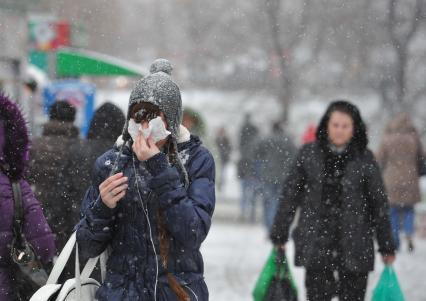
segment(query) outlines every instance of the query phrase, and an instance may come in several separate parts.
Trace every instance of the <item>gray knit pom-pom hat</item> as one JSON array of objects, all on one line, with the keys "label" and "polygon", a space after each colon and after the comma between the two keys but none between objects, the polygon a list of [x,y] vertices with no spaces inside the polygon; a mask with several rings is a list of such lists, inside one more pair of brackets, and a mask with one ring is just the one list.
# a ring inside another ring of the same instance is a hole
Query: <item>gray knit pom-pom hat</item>
[{"label": "gray knit pom-pom hat", "polygon": [[176,141],[179,135],[179,128],[182,121],[182,104],[180,90],[176,83],[172,80],[171,75],[173,68],[170,62],[165,59],[157,59],[152,64],[150,68],[150,75],[143,78],[138,81],[131,93],[129,101],[127,121],[123,130],[123,136],[124,140],[128,140],[130,137],[127,128],[131,112],[133,106],[140,103],[150,103],[158,107],[164,114],[172,137]]}]

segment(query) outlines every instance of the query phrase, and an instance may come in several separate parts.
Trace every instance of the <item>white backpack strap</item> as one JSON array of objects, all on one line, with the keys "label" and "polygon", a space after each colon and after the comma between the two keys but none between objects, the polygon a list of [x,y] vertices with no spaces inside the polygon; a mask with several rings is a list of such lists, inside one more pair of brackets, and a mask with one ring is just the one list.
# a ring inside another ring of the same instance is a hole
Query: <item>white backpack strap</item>
[{"label": "white backpack strap", "polygon": [[[58,257],[46,283],[47,284],[56,284],[68,261],[76,244],[76,231],[71,236]],[[106,273],[106,261],[108,257],[108,249],[105,250],[101,255],[94,258],[90,258],[87,262],[80,276],[79,264],[78,251],[76,247],[76,278],[81,279],[88,279],[92,273],[96,265],[99,258],[100,258],[100,264],[102,279],[104,281]]]},{"label": "white backpack strap", "polygon": [[91,258],[88,260],[81,274],[81,278],[85,280],[89,278],[93,271],[98,261],[99,257],[98,255],[97,257]]},{"label": "white backpack strap", "polygon": [[80,267],[79,256],[78,243],[76,243],[75,264],[75,282],[76,294],[75,296],[76,300],[81,300],[81,282]]},{"label": "white backpack strap", "polygon": [[76,233],[74,232],[64,247],[55,263],[55,264],[52,270],[46,283],[47,284],[56,284],[63,270],[71,255],[73,249],[76,242]]},{"label": "white backpack strap", "polygon": [[93,258],[90,258],[87,262],[81,274],[81,279],[84,280],[88,279],[92,273],[99,259],[100,265],[102,282],[104,281],[106,273],[106,261],[108,256],[107,251],[108,253],[107,248],[101,255]]},{"label": "white backpack strap", "polygon": [[106,274],[106,264],[108,257],[108,247],[100,256],[100,260],[101,276],[102,282],[106,281],[105,280]]}]

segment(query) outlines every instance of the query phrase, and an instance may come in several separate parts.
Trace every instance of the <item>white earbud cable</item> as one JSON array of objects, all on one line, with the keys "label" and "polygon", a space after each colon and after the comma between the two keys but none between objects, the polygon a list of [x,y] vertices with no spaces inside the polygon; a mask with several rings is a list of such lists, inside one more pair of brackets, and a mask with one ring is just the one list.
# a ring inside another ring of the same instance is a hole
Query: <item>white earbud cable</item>
[{"label": "white earbud cable", "polygon": [[142,200],[142,197],[139,190],[138,176],[136,168],[135,163],[134,155],[132,155],[133,169],[134,169],[136,186],[138,193],[139,197],[139,201],[146,217],[149,230],[150,239],[155,256],[156,270],[156,276],[154,288],[154,300],[156,300],[157,292],[158,277],[159,273],[158,256],[155,247],[154,240],[153,242],[152,230],[150,220],[148,215],[148,211],[145,207]]}]

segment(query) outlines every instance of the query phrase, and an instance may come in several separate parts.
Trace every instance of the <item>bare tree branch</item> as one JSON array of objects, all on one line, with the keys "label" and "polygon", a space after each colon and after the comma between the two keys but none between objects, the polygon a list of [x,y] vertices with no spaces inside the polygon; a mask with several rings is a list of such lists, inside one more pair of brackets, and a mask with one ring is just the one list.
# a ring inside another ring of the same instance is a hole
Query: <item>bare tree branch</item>
[{"label": "bare tree branch", "polygon": [[295,25],[296,28],[295,33],[291,38],[289,43],[288,44],[288,48],[290,48],[294,49],[303,39],[303,37],[306,33],[309,21],[309,14],[310,0],[305,0],[302,5],[303,5],[301,16],[300,20],[299,20],[298,24]]},{"label": "bare tree branch", "polygon": [[410,41],[416,32],[418,28],[422,18],[422,0],[417,0],[416,3],[415,12],[413,17],[411,20],[410,28],[406,36],[405,41],[407,43]]},{"label": "bare tree branch", "polygon": [[401,44],[397,36],[395,29],[397,26],[396,10],[397,0],[390,0],[388,4],[388,8],[387,27],[388,31],[393,44],[395,48],[400,48]]},{"label": "bare tree branch", "polygon": [[418,90],[413,96],[412,98],[413,102],[417,102],[422,97],[426,97],[426,86],[423,86],[423,88]]},{"label": "bare tree branch", "polygon": [[397,29],[399,27],[399,23],[396,16],[397,6],[398,0],[390,0],[388,6],[388,12],[387,25],[390,36],[395,47],[399,48],[403,48],[408,44],[415,34],[418,29],[419,25],[421,21],[424,17],[422,13],[422,0],[416,0],[416,2],[413,16],[410,19],[410,25],[408,31],[400,37],[398,36]]},{"label": "bare tree branch", "polygon": [[[278,19],[278,15],[280,10],[281,4],[281,0],[266,0],[266,9],[268,16],[272,41],[275,53],[278,57],[280,69],[280,77],[282,82],[282,86],[279,90],[279,98],[282,103],[283,107],[283,122],[287,122],[288,118],[289,102],[289,93],[291,93],[290,88],[292,84],[290,78],[287,73],[289,72],[288,67],[288,61],[284,54],[283,47],[280,40],[280,24]],[[284,95],[285,92],[288,95]]]},{"label": "bare tree branch", "polygon": [[279,61],[280,71],[280,78],[281,84],[279,90],[279,96],[280,100],[283,105],[283,116],[282,118],[284,123],[288,121],[288,113],[291,101],[293,97],[293,88],[295,75],[291,67],[290,58],[286,56],[284,49],[291,53],[303,39],[306,29],[308,21],[308,8],[309,4],[308,0],[304,2],[300,20],[297,24],[294,24],[295,32],[288,40],[288,41],[284,47],[280,38],[281,34],[281,29],[279,17],[279,14],[281,6],[281,0],[265,0],[266,11],[268,16],[269,25],[273,47]]}]

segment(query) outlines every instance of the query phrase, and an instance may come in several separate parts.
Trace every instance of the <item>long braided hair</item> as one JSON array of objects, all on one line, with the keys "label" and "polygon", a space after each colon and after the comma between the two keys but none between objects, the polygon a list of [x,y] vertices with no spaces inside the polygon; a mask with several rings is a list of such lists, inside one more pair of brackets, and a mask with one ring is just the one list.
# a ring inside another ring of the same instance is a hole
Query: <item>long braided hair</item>
[{"label": "long braided hair", "polygon": [[[160,247],[160,253],[161,263],[167,274],[168,283],[170,287],[180,301],[190,301],[190,297],[174,276],[173,274],[168,271],[168,262],[170,250],[170,241],[171,235],[167,229],[165,220],[165,214],[163,210],[159,209],[157,215],[158,225],[157,223],[158,236]],[[189,179],[188,174],[182,162],[179,157],[178,153],[177,136],[180,134],[176,133],[169,137],[166,144],[164,147],[164,151],[166,154],[170,164],[176,166],[181,174],[184,178],[184,183],[186,189],[189,185]],[[123,130],[123,140],[132,140],[127,130],[128,120],[133,113],[137,112],[142,106],[141,102],[129,107],[129,115]]]},{"label": "long braided hair", "polygon": [[[161,262],[163,266],[167,273],[168,284],[180,301],[189,301],[190,298],[188,294],[176,279],[173,274],[168,271],[168,261],[170,249],[170,234],[166,227],[165,219],[165,215],[164,211],[159,209],[157,215],[158,213],[158,228],[160,247],[160,252]],[[168,157],[169,163],[173,165],[178,167],[179,171],[183,174],[185,181],[185,189],[189,186],[188,174],[183,164],[179,158],[178,152],[177,143],[175,138],[170,137],[165,148]]]}]

